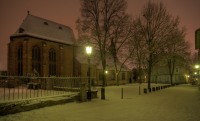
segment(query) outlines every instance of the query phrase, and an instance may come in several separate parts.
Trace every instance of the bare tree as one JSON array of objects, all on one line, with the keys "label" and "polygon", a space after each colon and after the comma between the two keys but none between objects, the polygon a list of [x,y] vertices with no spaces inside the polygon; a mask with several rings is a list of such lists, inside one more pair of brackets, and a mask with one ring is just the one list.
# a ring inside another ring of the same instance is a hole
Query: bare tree
[{"label": "bare tree", "polygon": [[[119,79],[118,77],[121,70],[126,62],[131,56],[133,52],[133,48],[129,48],[129,40],[131,36],[131,19],[129,15],[125,14],[121,16],[118,16],[118,20],[115,21],[115,26],[113,26],[113,31],[110,35],[111,44],[110,45],[109,52],[110,52],[113,59],[115,70],[115,77],[117,85],[119,85]],[[117,63],[120,61],[122,63]],[[129,50],[130,49],[132,50]]]},{"label": "bare tree", "polygon": [[[189,49],[189,45],[188,42],[186,42],[184,38],[185,38],[185,31],[184,29],[180,30],[178,25],[179,23],[180,22],[176,22],[178,23],[176,26],[176,30],[175,28],[174,31],[171,31],[171,36],[169,37],[169,41],[171,41],[171,45],[170,43],[168,47],[167,45],[165,52],[166,52],[165,57],[167,61],[168,68],[170,77],[170,83],[173,84],[173,77],[176,63],[181,62],[185,63],[189,62],[187,61],[190,55]],[[176,20],[178,21],[178,19]]]},{"label": "bare tree", "polygon": [[[110,37],[114,32],[115,25],[116,21],[118,21],[120,16],[123,16],[125,13],[125,9],[127,8],[127,4],[125,0],[80,0],[81,2],[81,16],[77,21],[77,26],[79,34],[79,37],[85,37],[89,38],[89,42],[93,44],[96,49],[99,50],[99,56],[100,54],[102,65],[103,71],[104,73],[106,69],[106,55],[109,50],[109,49],[111,42]],[[105,86],[106,82],[105,78],[105,74],[103,73],[103,78],[101,94],[101,99],[105,99]]]},{"label": "bare tree", "polygon": [[141,78],[142,80],[142,70],[144,67],[143,68],[145,52],[146,51],[144,47],[145,45],[145,41],[143,36],[141,35],[143,34],[139,34],[139,33],[136,28],[137,28],[137,23],[133,23],[132,26],[131,35],[132,33],[131,39],[129,39],[130,43],[130,45],[129,43],[130,48],[134,48],[130,50],[134,50],[134,54],[131,56],[132,60],[133,61],[135,66],[137,66],[134,68],[137,68],[139,80],[139,84],[140,83],[142,82]]},{"label": "bare tree", "polygon": [[137,34],[140,34],[143,38],[145,43],[143,47],[145,52],[144,59],[144,67],[146,68],[147,74],[148,84],[148,88],[152,87],[151,86],[151,76],[152,70],[155,64],[159,61],[161,56],[165,51],[166,46],[167,46],[171,43],[168,41],[168,37],[169,37],[171,33],[169,33],[175,29],[174,25],[176,25],[176,20],[171,16],[169,14],[166,10],[165,6],[161,3],[157,4],[150,1],[144,6],[142,13],[141,12],[142,15],[135,19],[134,26]]}]

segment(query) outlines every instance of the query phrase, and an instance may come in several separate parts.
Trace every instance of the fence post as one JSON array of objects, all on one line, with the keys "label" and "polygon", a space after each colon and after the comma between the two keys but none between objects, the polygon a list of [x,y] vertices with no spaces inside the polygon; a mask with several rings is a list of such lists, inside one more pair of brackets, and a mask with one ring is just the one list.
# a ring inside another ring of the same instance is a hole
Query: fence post
[{"label": "fence post", "polygon": [[86,86],[85,84],[81,84],[80,93],[80,100],[81,102],[85,102],[87,99]]},{"label": "fence post", "polygon": [[6,80],[4,80],[4,102],[6,98],[5,94],[6,96],[5,90],[6,92],[5,88],[6,90]]},{"label": "fence post", "polygon": [[140,89],[141,82],[140,84],[139,82],[139,96],[141,94]]}]

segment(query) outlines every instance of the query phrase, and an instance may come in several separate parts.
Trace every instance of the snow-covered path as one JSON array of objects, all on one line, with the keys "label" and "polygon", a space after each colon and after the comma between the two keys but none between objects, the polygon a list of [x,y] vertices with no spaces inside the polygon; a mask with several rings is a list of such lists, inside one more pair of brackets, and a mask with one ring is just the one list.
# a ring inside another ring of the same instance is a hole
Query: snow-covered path
[{"label": "snow-covered path", "polygon": [[[197,87],[192,86],[188,85],[182,85],[165,89],[147,94],[138,95],[138,85],[126,85],[124,86],[119,86],[120,87],[115,86],[106,88],[106,96],[107,98],[104,102],[99,99],[94,99],[90,102],[79,103],[77,102],[60,105],[38,109],[26,112],[10,115],[0,117],[0,121],[200,121],[200,92]],[[124,91],[124,99],[121,99],[121,88],[123,87]]]}]

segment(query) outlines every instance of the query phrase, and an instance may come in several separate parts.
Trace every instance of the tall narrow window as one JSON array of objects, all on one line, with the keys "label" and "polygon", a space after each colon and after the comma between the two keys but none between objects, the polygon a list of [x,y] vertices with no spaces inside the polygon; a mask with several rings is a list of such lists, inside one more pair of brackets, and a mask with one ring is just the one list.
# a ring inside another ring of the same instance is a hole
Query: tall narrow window
[{"label": "tall narrow window", "polygon": [[56,52],[52,47],[49,51],[49,75],[51,75],[55,76],[56,74]]},{"label": "tall narrow window", "polygon": [[176,68],[176,73],[180,72],[179,71],[179,68]]},{"label": "tall narrow window", "polygon": [[122,80],[125,80],[125,72],[122,72]]},{"label": "tall narrow window", "polygon": [[111,73],[111,80],[115,80],[115,72],[113,70]]},{"label": "tall narrow window", "polygon": [[38,46],[34,46],[32,49],[32,69],[35,76],[39,76],[41,73],[40,74],[41,70],[40,72],[41,68],[41,61],[40,52],[40,48]]},{"label": "tall narrow window", "polygon": [[17,72],[18,76],[22,76],[23,74],[23,50],[22,46],[23,45],[19,46],[17,53],[18,51],[18,68]]},{"label": "tall narrow window", "polygon": [[103,80],[103,73],[101,72],[99,72],[99,80]]}]

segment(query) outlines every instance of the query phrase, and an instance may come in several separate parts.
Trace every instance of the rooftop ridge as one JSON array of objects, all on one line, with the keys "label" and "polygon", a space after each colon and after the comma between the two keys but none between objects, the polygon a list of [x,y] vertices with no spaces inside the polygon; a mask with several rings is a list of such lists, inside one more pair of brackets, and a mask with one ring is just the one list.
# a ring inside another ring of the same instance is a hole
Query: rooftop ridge
[{"label": "rooftop ridge", "polygon": [[69,26],[56,22],[42,17],[37,16],[30,14],[26,15],[29,16],[31,16],[37,18],[41,20],[47,21],[55,24],[63,26],[71,30],[72,30]]},{"label": "rooftop ridge", "polygon": [[73,45],[76,43],[73,31],[70,27],[53,21],[40,17],[30,14],[28,14],[20,25],[15,33],[11,35],[11,38],[15,37],[24,36],[22,35],[27,35],[40,38],[42,39],[46,39],[57,42],[67,44]]}]

